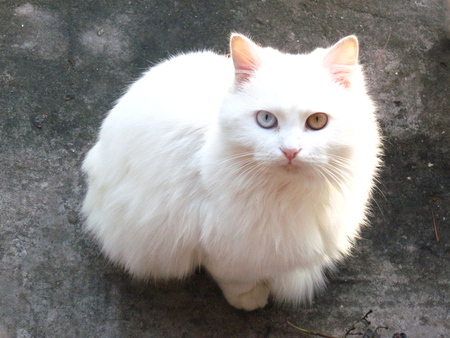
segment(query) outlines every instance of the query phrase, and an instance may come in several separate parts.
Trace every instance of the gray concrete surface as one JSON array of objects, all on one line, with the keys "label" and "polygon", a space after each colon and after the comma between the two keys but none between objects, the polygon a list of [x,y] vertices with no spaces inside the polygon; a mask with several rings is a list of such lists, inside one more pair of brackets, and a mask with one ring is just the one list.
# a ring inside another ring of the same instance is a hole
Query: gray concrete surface
[{"label": "gray concrete surface", "polygon": [[[0,0],[0,337],[292,337],[307,336],[286,325],[287,320],[303,328],[340,337],[371,308],[370,325],[359,322],[358,332],[384,325],[390,328],[377,331],[385,338],[402,331],[410,337],[450,337],[450,44],[446,37],[445,2],[436,0],[388,1],[333,0],[329,1],[274,0],[174,1],[116,1]],[[252,313],[238,312],[226,303],[216,285],[204,274],[200,273],[182,283],[136,283],[102,257],[95,243],[84,234],[78,212],[86,187],[79,167],[85,153],[93,143],[101,121],[125,87],[152,63],[179,51],[208,48],[226,53],[230,30],[248,34],[263,45],[271,45],[290,52],[306,52],[318,46],[326,46],[349,34],[358,34],[361,44],[361,59],[367,71],[371,92],[378,105],[386,146],[385,166],[375,198],[371,227],[365,228],[351,258],[347,259],[331,277],[327,290],[317,296],[311,307],[295,308],[272,306]],[[433,213],[439,241],[434,232]]]}]

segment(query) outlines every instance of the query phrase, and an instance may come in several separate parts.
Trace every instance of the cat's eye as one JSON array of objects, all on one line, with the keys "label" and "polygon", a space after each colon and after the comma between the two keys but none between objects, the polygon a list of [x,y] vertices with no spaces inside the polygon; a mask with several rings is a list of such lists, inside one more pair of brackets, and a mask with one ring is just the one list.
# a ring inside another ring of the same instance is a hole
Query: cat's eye
[{"label": "cat's eye", "polygon": [[257,112],[256,116],[256,120],[260,127],[268,129],[273,128],[277,126],[278,122],[277,118],[271,113],[267,111],[262,110]]},{"label": "cat's eye", "polygon": [[328,120],[328,116],[324,113],[317,113],[310,115],[307,119],[306,123],[309,128],[313,130],[319,130],[324,128],[327,124]]}]

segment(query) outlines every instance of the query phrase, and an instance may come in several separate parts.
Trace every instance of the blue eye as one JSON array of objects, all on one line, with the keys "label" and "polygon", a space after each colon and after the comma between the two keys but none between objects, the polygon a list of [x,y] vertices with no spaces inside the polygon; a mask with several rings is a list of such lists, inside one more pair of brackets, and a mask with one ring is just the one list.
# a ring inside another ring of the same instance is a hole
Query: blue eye
[{"label": "blue eye", "polygon": [[278,122],[276,116],[271,113],[267,111],[262,110],[257,112],[256,116],[256,120],[259,126],[263,128],[268,129],[276,127]]}]

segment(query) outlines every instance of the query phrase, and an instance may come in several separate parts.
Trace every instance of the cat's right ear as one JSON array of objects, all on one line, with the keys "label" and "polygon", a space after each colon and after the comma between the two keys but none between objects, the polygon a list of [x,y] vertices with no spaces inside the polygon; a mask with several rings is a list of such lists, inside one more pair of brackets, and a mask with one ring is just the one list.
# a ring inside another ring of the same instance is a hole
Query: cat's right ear
[{"label": "cat's right ear", "polygon": [[252,41],[246,37],[240,34],[232,34],[230,41],[231,57],[233,61],[235,70],[235,81],[238,86],[249,79],[252,75],[260,66],[260,54],[259,47]]}]

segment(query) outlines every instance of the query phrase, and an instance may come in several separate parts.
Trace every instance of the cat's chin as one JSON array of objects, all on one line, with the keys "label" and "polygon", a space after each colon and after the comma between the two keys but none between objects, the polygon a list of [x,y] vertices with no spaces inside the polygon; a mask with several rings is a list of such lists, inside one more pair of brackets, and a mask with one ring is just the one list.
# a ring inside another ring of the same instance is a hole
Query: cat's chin
[{"label": "cat's chin", "polygon": [[292,172],[296,172],[300,170],[300,166],[298,164],[288,163],[286,165],[286,163],[282,165],[283,170],[290,173]]},{"label": "cat's chin", "polygon": [[286,174],[290,176],[291,175],[297,175],[301,174],[301,176],[310,176],[314,171],[315,170],[311,170],[311,164],[307,162],[306,162],[298,160],[293,162],[288,162],[278,163],[277,167],[278,171]]}]

